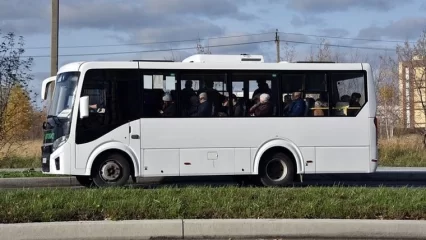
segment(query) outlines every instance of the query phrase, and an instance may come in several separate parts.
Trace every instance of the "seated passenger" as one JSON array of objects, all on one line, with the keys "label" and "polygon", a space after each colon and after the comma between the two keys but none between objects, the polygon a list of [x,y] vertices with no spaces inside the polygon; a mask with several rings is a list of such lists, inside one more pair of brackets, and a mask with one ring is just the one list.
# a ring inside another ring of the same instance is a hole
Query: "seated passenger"
[{"label": "seated passenger", "polygon": [[[361,94],[356,92],[354,92],[351,96],[351,98],[349,102],[349,107],[354,108],[360,108],[361,106],[361,104],[359,102],[361,98]],[[360,109],[348,109],[347,115],[350,116],[356,116],[356,115],[359,110]]]},{"label": "seated passenger", "polygon": [[260,95],[259,102],[250,108],[249,113],[252,116],[260,117],[271,116],[273,115],[273,107],[269,100],[270,100],[270,95],[265,93],[264,93]]},{"label": "seated passenger", "polygon": [[163,97],[163,107],[161,111],[160,109],[160,114],[165,117],[174,117],[176,113],[176,106],[174,102],[173,103],[172,98],[170,94],[166,93]]},{"label": "seated passenger", "polygon": [[294,92],[292,95],[292,100],[293,100],[288,109],[287,116],[294,117],[300,117],[304,116],[306,107],[306,103],[305,102],[301,97],[301,92]]},{"label": "seated passenger", "polygon": [[195,95],[190,97],[190,104],[186,110],[186,115],[190,117],[198,116],[198,105],[199,107],[198,97]]},{"label": "seated passenger", "polygon": [[328,98],[326,93],[325,92],[321,92],[323,93],[320,93],[320,96],[316,101],[314,105],[314,108],[317,108],[314,111],[314,116],[324,116],[324,110],[322,109],[318,109],[321,108],[328,107],[328,102],[327,98]]},{"label": "seated passenger", "polygon": [[212,104],[208,101],[207,94],[208,93],[203,92],[199,94],[199,99],[200,103],[198,107],[198,113],[197,115],[201,117],[211,117],[212,115]]}]

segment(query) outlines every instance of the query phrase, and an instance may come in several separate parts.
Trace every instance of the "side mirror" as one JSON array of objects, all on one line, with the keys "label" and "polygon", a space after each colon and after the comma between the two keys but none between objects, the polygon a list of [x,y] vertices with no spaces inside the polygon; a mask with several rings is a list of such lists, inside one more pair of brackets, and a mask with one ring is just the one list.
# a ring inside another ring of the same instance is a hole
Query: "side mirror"
[{"label": "side mirror", "polygon": [[51,84],[56,80],[56,76],[52,76],[48,78],[47,78],[42,82],[41,97],[42,100],[46,100],[47,98],[48,92],[50,89]]},{"label": "side mirror", "polygon": [[81,119],[85,118],[89,116],[89,96],[84,96],[80,98],[79,111],[80,109],[80,117]]}]

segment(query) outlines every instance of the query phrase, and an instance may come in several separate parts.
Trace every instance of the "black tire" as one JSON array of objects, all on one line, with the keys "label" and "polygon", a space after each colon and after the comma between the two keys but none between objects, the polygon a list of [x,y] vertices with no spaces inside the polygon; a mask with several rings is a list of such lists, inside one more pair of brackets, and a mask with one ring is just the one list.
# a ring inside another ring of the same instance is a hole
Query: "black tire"
[{"label": "black tire", "polygon": [[[99,187],[119,187],[123,186],[128,182],[130,175],[130,166],[128,162],[125,157],[120,154],[114,153],[110,153],[112,154],[107,154],[103,155],[101,159],[95,165],[93,169],[92,176],[94,184]],[[108,173],[105,172],[108,171]]]},{"label": "black tire", "polygon": [[93,179],[89,176],[75,176],[77,181],[79,182],[79,184],[85,187],[89,188],[93,186]]},{"label": "black tire", "polygon": [[280,152],[276,152],[269,155],[265,156],[260,165],[259,171],[259,175],[260,181],[264,186],[285,186],[293,183],[295,174],[295,168],[293,160],[289,156],[284,153]]}]

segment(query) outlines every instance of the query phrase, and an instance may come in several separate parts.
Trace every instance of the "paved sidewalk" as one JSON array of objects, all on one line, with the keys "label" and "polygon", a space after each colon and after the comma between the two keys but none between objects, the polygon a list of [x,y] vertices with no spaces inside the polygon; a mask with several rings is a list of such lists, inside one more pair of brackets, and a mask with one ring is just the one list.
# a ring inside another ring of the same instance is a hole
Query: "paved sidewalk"
[{"label": "paved sidewalk", "polygon": [[334,220],[322,219],[315,220],[293,219],[229,219],[225,220],[219,219],[194,220],[190,219],[185,220],[149,220],[115,221],[67,222],[8,224],[0,224],[0,236],[4,239],[40,240],[83,239],[135,239],[166,238],[194,238],[198,239],[205,238],[329,238],[337,238],[384,239],[388,238],[399,239],[426,239],[426,221],[382,220],[344,220],[338,219]]}]

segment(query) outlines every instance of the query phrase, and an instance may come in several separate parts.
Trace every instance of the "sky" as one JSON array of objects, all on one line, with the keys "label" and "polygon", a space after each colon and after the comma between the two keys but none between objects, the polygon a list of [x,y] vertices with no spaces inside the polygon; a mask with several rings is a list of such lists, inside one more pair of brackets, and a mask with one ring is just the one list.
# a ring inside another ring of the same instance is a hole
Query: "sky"
[{"label": "sky", "polygon": [[[197,40],[204,46],[209,46],[212,54],[262,54],[268,62],[276,61],[275,30],[279,31],[282,60],[287,60],[286,46],[295,48],[293,61],[303,61],[316,49],[323,38],[332,45],[332,50],[342,55],[346,60],[373,61],[379,55],[392,55],[397,44],[401,44],[405,41],[416,41],[426,27],[426,0],[189,0],[60,0],[59,43],[59,67],[72,61],[155,59],[170,59],[181,60],[196,53]],[[42,80],[50,76],[51,0],[0,0],[0,29],[3,33],[11,31],[25,38],[25,56],[31,56],[35,59],[32,71],[35,79],[30,85],[35,92],[40,92]]]}]

